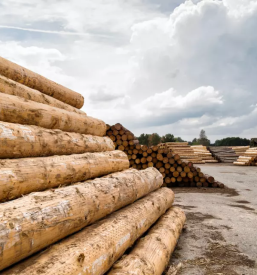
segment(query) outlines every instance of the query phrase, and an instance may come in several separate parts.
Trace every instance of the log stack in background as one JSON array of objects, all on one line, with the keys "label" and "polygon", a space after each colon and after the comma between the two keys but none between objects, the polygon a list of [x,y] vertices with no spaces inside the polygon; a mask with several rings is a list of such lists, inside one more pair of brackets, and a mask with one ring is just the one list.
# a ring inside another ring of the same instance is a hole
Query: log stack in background
[{"label": "log stack in background", "polygon": [[241,155],[239,157],[234,163],[234,165],[241,166],[257,166],[257,147],[253,148],[249,148]]},{"label": "log stack in background", "polygon": [[233,150],[234,150],[236,154],[240,156],[244,156],[246,152],[250,147],[251,146],[235,146],[230,148]]},{"label": "log stack in background", "polygon": [[225,163],[232,163],[236,161],[239,156],[240,155],[237,155],[235,151],[230,147],[224,146],[211,146],[207,148],[212,154],[214,158],[220,162]]},{"label": "log stack in background", "polygon": [[[136,169],[128,169],[130,165],[127,155],[123,151],[129,147],[139,145],[133,134],[123,127],[117,125],[113,131],[117,131],[119,136],[116,142],[116,135],[105,137],[107,126],[103,121],[88,116],[79,109],[83,104],[83,96],[7,60],[0,58],[0,224],[0,274],[21,274],[25,275],[42,274],[70,275],[74,274],[102,275],[111,268],[114,262],[172,206],[175,194],[169,188],[162,188],[163,178],[160,172],[153,167],[140,171]],[[167,258],[171,254],[176,240],[181,232],[180,228],[184,222],[184,217],[181,213],[181,221],[170,219],[170,225],[177,235],[164,238],[165,243],[170,241],[170,248],[167,252]],[[34,254],[50,246],[51,247],[38,254]],[[114,151],[115,147],[120,146],[120,151]],[[22,263],[16,263],[26,258]]]},{"label": "log stack in background", "polygon": [[218,163],[218,161],[214,159],[214,158],[211,153],[207,148],[206,146],[200,145],[194,145],[190,147],[193,149],[195,155],[201,159],[204,161],[202,162],[209,163]]},{"label": "log stack in background", "polygon": [[194,150],[188,144],[188,142],[168,142],[160,145],[161,148],[166,148],[170,150],[175,154],[178,154],[184,162],[185,161],[189,161],[193,163],[194,164],[204,164],[205,162],[200,155],[195,154]]},{"label": "log stack in background", "polygon": [[127,154],[130,163],[130,167],[140,170],[150,167],[154,167],[160,171],[164,179],[164,183],[169,187],[201,187],[224,188],[224,184],[215,181],[213,177],[204,174],[199,167],[194,166],[192,162],[187,159],[182,160],[179,154],[177,154],[169,147],[165,147],[165,143],[159,146],[155,146],[149,147],[144,145],[140,145],[132,133],[122,126],[122,125],[118,123],[112,126],[107,125],[108,129],[106,134],[114,141],[116,150],[122,150]]}]

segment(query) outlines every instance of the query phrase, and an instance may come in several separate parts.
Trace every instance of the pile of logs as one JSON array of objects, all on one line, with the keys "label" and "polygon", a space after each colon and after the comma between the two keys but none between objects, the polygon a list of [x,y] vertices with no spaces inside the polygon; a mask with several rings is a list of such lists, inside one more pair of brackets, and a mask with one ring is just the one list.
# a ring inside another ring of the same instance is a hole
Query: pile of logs
[{"label": "pile of logs", "polygon": [[230,148],[234,151],[235,151],[236,155],[243,156],[244,156],[246,152],[250,147],[251,146],[235,146]]},{"label": "pile of logs", "polygon": [[188,144],[188,142],[168,142],[160,145],[161,148],[166,148],[170,150],[175,154],[178,154],[181,158],[183,160],[192,162],[194,164],[203,164],[206,162],[204,161],[203,161],[202,157],[197,154],[195,154],[194,150]]},{"label": "pile of logs", "polygon": [[207,148],[206,146],[200,145],[194,145],[190,147],[193,149],[195,155],[205,163],[217,163],[218,161],[214,159],[214,158],[211,153]]},{"label": "pile of logs", "polygon": [[[192,162],[187,159],[181,159],[182,157],[174,152],[170,147],[166,148],[163,143],[161,146],[153,146],[149,147],[145,145],[140,145],[131,132],[124,128],[121,124],[118,123],[112,126],[108,126],[107,135],[113,140],[116,145],[116,150],[124,151],[128,156],[130,167],[140,170],[150,167],[156,167],[162,175],[164,179],[164,183],[169,187],[203,187],[224,188],[224,184],[218,182],[212,177],[203,173],[200,168],[195,166]],[[127,141],[125,145],[123,141]],[[122,132],[125,135],[121,135]]]},{"label": "pile of logs", "polygon": [[234,163],[234,165],[243,166],[257,166],[257,147],[253,148],[249,148],[241,155],[239,157]]},{"label": "pile of logs", "polygon": [[[72,274],[103,275],[110,270],[109,275],[128,270],[127,261],[131,264],[129,271],[134,274],[138,269],[143,271],[150,270],[152,275],[161,275],[164,270],[175,247],[185,221],[185,215],[181,209],[172,206],[174,201],[174,194],[172,190],[163,186],[163,176],[154,166],[143,170],[129,169],[130,164],[127,155],[120,150],[115,151],[113,136],[106,137],[106,124],[101,120],[87,116],[80,108],[84,104],[82,96],[37,74],[0,57],[0,174],[0,270],[2,275],[32,275],[45,274],[68,275]],[[123,128],[118,130],[120,138],[114,140],[120,149],[138,145],[132,134]],[[131,252],[119,262],[115,263],[142,235],[147,236],[140,240]],[[133,264],[133,261],[142,263],[139,265]]]},{"label": "pile of logs", "polygon": [[235,151],[230,147],[222,146],[211,146],[207,148],[212,154],[214,158],[220,162],[225,163],[232,163],[236,161],[239,156],[240,155],[237,155]]}]

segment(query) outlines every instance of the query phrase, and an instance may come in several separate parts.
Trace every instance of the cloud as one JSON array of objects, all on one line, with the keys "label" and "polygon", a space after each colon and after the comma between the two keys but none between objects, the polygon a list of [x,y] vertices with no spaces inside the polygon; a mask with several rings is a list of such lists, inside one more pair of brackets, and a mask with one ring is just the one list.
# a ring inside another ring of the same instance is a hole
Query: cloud
[{"label": "cloud", "polygon": [[93,1],[65,0],[61,1],[3,0],[1,4],[0,17],[0,25],[13,27],[14,29],[0,29],[0,47],[1,55],[44,75],[83,94],[85,98],[85,110],[88,114],[102,119],[109,123],[122,122],[138,135],[141,131],[165,133],[170,132],[177,136],[183,136],[191,139],[198,135],[200,129],[204,127],[212,140],[229,135],[254,135],[257,98],[256,88],[257,84],[256,72],[257,62],[257,2],[246,0],[205,0],[199,1],[169,0]]},{"label": "cloud", "polygon": [[116,99],[124,97],[124,95],[120,94],[114,94],[108,91],[107,91],[105,87],[100,87],[97,92],[90,94],[89,99],[93,102],[107,102],[112,101]]}]

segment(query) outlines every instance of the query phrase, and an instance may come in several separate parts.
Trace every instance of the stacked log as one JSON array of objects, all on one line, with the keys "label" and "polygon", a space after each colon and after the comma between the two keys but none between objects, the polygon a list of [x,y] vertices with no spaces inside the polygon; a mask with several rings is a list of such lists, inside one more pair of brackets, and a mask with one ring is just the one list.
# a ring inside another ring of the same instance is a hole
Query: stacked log
[{"label": "stacked log", "polygon": [[211,152],[208,150],[206,146],[200,145],[192,145],[194,146],[190,146],[193,150],[195,155],[200,159],[201,159],[206,163],[217,163],[218,161],[213,158],[215,157],[213,157]]},{"label": "stacked log", "polygon": [[250,147],[251,146],[235,146],[230,148],[233,150],[234,150],[236,154],[240,156],[244,156],[246,152]]},{"label": "stacked log", "polygon": [[0,93],[0,121],[23,124],[28,125],[33,125],[38,126],[49,129],[57,129],[69,132],[75,132],[83,134],[89,134],[99,136],[104,136],[106,133],[106,124],[102,121],[98,119],[57,108],[52,106],[24,99],[16,96]]},{"label": "stacked log", "polygon": [[[103,274],[111,268],[114,262],[120,258],[128,248],[150,228],[173,205],[174,195],[171,189],[163,188],[163,176],[154,166],[140,171],[137,169],[128,169],[130,165],[128,157],[123,150],[140,145],[132,133],[120,125],[107,129],[116,133],[106,138],[106,124],[102,121],[88,116],[78,109],[84,101],[82,96],[43,77],[4,59],[0,58],[0,167],[0,274],[24,274],[30,275],[43,273],[48,274]],[[170,220],[170,225],[180,236],[180,225],[175,218]],[[172,251],[172,245],[166,254],[168,258]],[[6,270],[12,265],[24,259],[24,261]],[[114,150],[116,146],[124,146],[118,150]],[[46,248],[41,254],[33,255]]]},{"label": "stacked log", "polygon": [[205,162],[202,157],[194,152],[193,148],[191,148],[188,144],[188,142],[168,142],[164,144],[163,144],[165,148],[171,149],[173,153],[176,154],[180,155],[180,156],[183,161],[186,160],[191,162],[195,164],[204,164]]},{"label": "stacked log", "polygon": [[234,165],[241,166],[257,166],[257,147],[253,148],[250,148],[244,152],[242,156],[240,155],[238,159],[234,162]]},{"label": "stacked log", "polygon": [[128,130],[119,123],[116,124],[112,126],[107,125],[107,135],[114,143],[116,149],[123,151],[127,151],[135,145],[135,144],[139,144],[139,142],[135,137],[133,133]]},{"label": "stacked log", "polygon": [[83,96],[75,92],[40,75],[27,69],[8,60],[0,57],[0,75],[31,88],[37,90],[42,93],[50,96],[76,108],[80,108],[84,105],[84,100]]},{"label": "stacked log", "polygon": [[[181,159],[182,157],[178,154],[174,153],[173,149],[170,149],[170,147],[166,147],[166,144],[162,144],[159,146],[153,146],[149,147],[145,145],[140,145],[138,140],[134,139],[133,133],[127,131],[127,136],[129,132],[130,134],[131,144],[119,145],[122,141],[119,142],[120,138],[119,130],[117,130],[116,126],[123,127],[119,124],[115,124],[114,126],[107,126],[109,130],[107,131],[107,135],[113,140],[116,145],[116,150],[120,150],[124,151],[127,155],[130,163],[130,167],[140,170],[145,169],[149,167],[154,167],[159,170],[163,177],[165,185],[169,187],[199,187],[223,188],[225,185],[218,183],[213,180],[208,180],[211,178],[203,174],[200,168],[194,166],[193,162],[189,161],[189,159]],[[183,146],[188,143],[185,143],[180,145]]]},{"label": "stacked log", "polygon": [[80,110],[50,96],[44,94],[34,89],[32,89],[26,86],[0,75],[0,92],[3,93],[11,95],[16,96],[29,100],[45,104],[62,109],[84,115],[86,115],[86,113],[81,110]]},{"label": "stacked log", "polygon": [[102,137],[89,135],[85,135],[78,133],[70,132],[66,132],[59,130],[54,130],[46,129],[41,127],[2,122],[0,121],[0,159],[11,158],[42,157],[45,156],[62,155],[81,154],[89,152],[98,152],[113,151],[115,147],[112,141],[109,137]]},{"label": "stacked log", "polygon": [[0,209],[0,213],[2,228],[2,232],[10,232],[1,238],[2,247],[0,263],[0,270],[40,250],[77,231],[119,209],[130,204],[151,192],[156,190],[162,186],[162,178],[156,169],[150,168],[144,171],[132,170],[127,170],[123,172],[115,173],[102,178],[92,180],[67,187],[60,188],[54,191],[48,191],[33,193],[20,199],[3,204]]},{"label": "stacked log", "polygon": [[230,147],[224,146],[211,146],[207,148],[212,154],[214,158],[220,162],[225,163],[232,163],[236,161],[239,156],[240,155],[237,155],[235,151]]},{"label": "stacked log", "polygon": [[128,255],[124,257],[114,265],[112,269],[107,275],[125,275],[144,274],[161,275],[167,266],[169,261],[170,255],[174,250],[181,232],[186,219],[184,212],[180,209],[176,207],[173,207],[166,212],[159,220],[153,228],[149,231],[147,235],[138,242],[134,248]]},{"label": "stacked log", "polygon": [[129,168],[129,163],[126,155],[120,151],[110,151],[112,152],[91,153],[87,153],[79,155],[59,156],[55,156],[39,158],[29,158],[6,160],[2,160],[0,164],[0,201],[6,201],[17,198],[35,191],[41,191],[90,179],[106,175],[115,172],[124,170]]}]

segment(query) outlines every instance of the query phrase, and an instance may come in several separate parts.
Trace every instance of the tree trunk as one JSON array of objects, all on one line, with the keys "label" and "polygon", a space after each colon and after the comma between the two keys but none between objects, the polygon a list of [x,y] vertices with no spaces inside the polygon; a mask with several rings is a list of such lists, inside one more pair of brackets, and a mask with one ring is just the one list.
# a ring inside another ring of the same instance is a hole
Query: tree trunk
[{"label": "tree trunk", "polygon": [[0,165],[0,201],[5,201],[13,199],[32,192],[44,190],[57,187],[61,185],[66,185],[105,175],[111,173],[124,170],[129,168],[129,162],[125,153],[118,151],[110,151],[112,152],[92,153],[87,153],[79,155],[44,157],[46,158],[30,158],[6,160],[1,160]]},{"label": "tree trunk", "polygon": [[134,170],[130,169],[125,171],[112,174],[105,177],[66,187],[50,191],[33,193],[18,200],[8,202],[2,205],[0,212],[2,228],[2,232],[9,232],[1,239],[2,247],[0,265],[0,270],[46,247],[94,222],[119,209],[134,202],[136,200],[161,187],[163,182],[162,177],[154,167],[143,171]]},{"label": "tree trunk", "polygon": [[80,154],[88,152],[96,152],[113,151],[115,148],[112,140],[108,137],[101,137],[76,133],[64,132],[60,130],[52,130],[43,128],[36,126],[30,126],[4,122],[0,122],[0,159],[7,158],[41,157],[46,156],[61,155]]},{"label": "tree trunk", "polygon": [[146,236],[139,241],[131,252],[114,265],[108,275],[130,275],[141,274],[162,275],[169,261],[171,255],[174,250],[186,219],[184,212],[178,207],[173,207],[164,214],[149,232]]},{"label": "tree trunk", "polygon": [[106,125],[103,121],[90,117],[83,115],[78,114],[44,104],[24,99],[16,96],[0,93],[0,120],[7,122],[24,124],[29,125],[34,125],[39,126],[50,129],[58,129],[69,132],[75,132],[83,134],[90,134],[100,136],[104,136],[106,133]]},{"label": "tree trunk", "polygon": [[0,58],[0,74],[8,78],[25,85],[29,87],[37,90],[45,94],[53,97],[72,106],[77,108],[81,108],[84,103],[84,99],[82,95],[69,89],[46,78],[25,68],[14,63],[1,57]]},{"label": "tree trunk", "polygon": [[86,115],[86,113],[65,103],[50,96],[44,94],[36,90],[23,85],[5,77],[0,75],[0,92],[3,93],[16,96],[21,97],[25,99],[45,104],[62,109],[72,112],[74,112],[82,115]]},{"label": "tree trunk", "polygon": [[2,275],[12,275],[16,274],[31,275],[37,275],[43,270],[45,274],[52,275],[56,274],[69,275],[81,274],[86,275],[101,275],[108,271],[115,261],[119,259],[124,253],[128,247],[132,246],[135,241],[144,233],[148,230],[151,225],[169,208],[170,208],[174,200],[174,194],[169,188],[161,188],[135,203],[111,215],[105,219],[89,227],[51,247],[42,253],[35,256],[2,273]]}]

